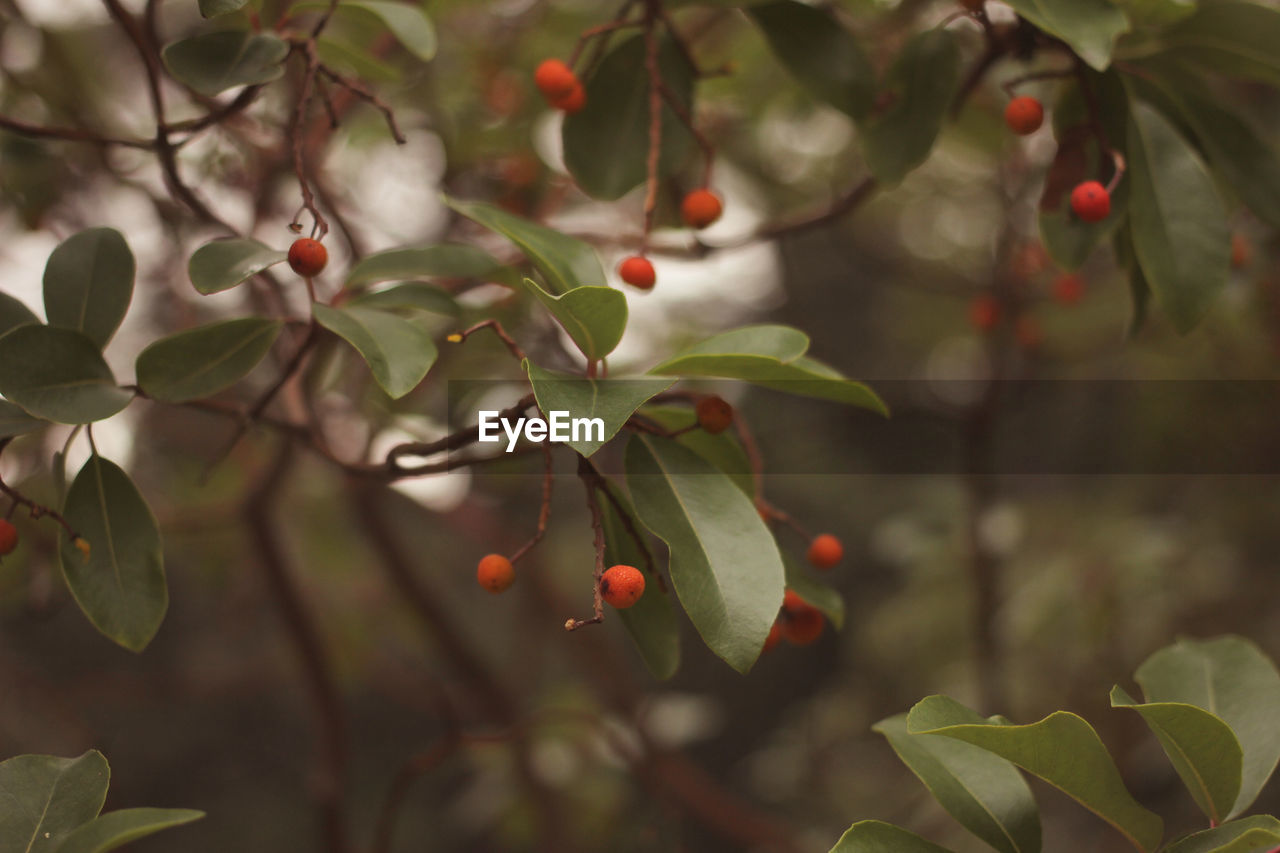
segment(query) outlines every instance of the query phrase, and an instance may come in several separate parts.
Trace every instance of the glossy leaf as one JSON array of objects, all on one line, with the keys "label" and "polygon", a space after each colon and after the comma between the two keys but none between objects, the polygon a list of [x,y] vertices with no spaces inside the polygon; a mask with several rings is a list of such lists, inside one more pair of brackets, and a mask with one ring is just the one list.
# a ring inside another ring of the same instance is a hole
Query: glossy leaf
[{"label": "glossy leaf", "polygon": [[[433,59],[437,49],[437,36],[433,24],[420,5],[386,0],[342,0],[336,10],[343,12],[350,10],[360,10],[376,17],[401,44],[423,62]],[[298,11],[313,11],[327,9],[329,4],[325,2],[297,3],[294,9]]]},{"label": "glossy leaf", "polygon": [[1280,9],[1247,0],[1215,0],[1210,3],[1202,3],[1194,15],[1179,23],[1159,31],[1125,52],[1137,56],[1163,54],[1173,58],[1191,61],[1215,73],[1243,77],[1280,87],[1280,55],[1275,50],[1275,45],[1280,42]]},{"label": "glossy leaf", "polygon": [[[946,811],[972,833],[1001,853],[1038,853],[1041,849],[1041,826],[1036,802],[1024,778],[1012,763],[977,746],[943,736],[911,734],[907,729],[907,714],[900,714],[878,722],[872,729],[885,737],[897,755],[925,785]],[[976,723],[986,723],[975,713]]]},{"label": "glossy leaf", "polygon": [[675,440],[705,459],[728,476],[746,494],[754,499],[754,481],[749,459],[744,449],[731,430],[715,436],[700,429],[685,430],[697,421],[693,408],[672,406],[646,406],[639,411],[642,416],[670,432],[681,431]]},{"label": "glossy leaf", "polygon": [[668,389],[675,381],[649,378],[624,378],[590,379],[543,369],[526,359],[524,364],[540,409],[548,416],[554,411],[568,412],[571,418],[600,419],[603,423],[602,439],[595,439],[596,431],[588,428],[579,440],[570,440],[564,443],[588,458],[614,437],[636,410],[655,395]]},{"label": "glossy leaf", "polygon": [[875,97],[876,77],[875,69],[857,39],[829,13],[795,0],[782,0],[754,6],[747,10],[768,42],[774,54],[800,84],[816,98],[857,119],[864,119],[870,111]]},{"label": "glossy leaf", "polygon": [[[664,680],[673,676],[679,668],[681,652],[679,632],[670,592],[664,589],[660,579],[649,573],[649,562],[623,522],[623,512],[629,520],[636,536],[644,537],[644,530],[627,498],[616,489],[612,489],[613,500],[602,494],[598,494],[602,515],[602,525],[605,536],[605,566],[620,564],[630,565],[646,572],[646,586],[643,596],[631,607],[616,611],[650,671],[656,678]],[[614,504],[614,499],[622,507],[622,513]]]},{"label": "glossy leaf", "polygon": [[593,286],[579,287],[556,296],[544,290],[534,281],[525,278],[524,285],[556,318],[569,336],[589,360],[601,360],[618,345],[626,326],[628,311],[625,295],[621,291],[605,286]]},{"label": "glossy leaf", "polygon": [[818,580],[809,572],[798,565],[796,561],[784,555],[783,559],[785,569],[786,587],[794,592],[803,600],[823,613],[838,631],[844,627],[845,613],[845,601],[837,590]]},{"label": "glossy leaf", "polygon": [[1097,70],[1104,70],[1110,65],[1115,39],[1129,29],[1129,22],[1124,12],[1107,0],[1006,0],[1016,11],[1039,29],[1064,41],[1087,63]]},{"label": "glossy leaf", "polygon": [[213,96],[233,87],[269,83],[284,74],[283,62],[289,51],[288,44],[274,35],[243,30],[223,30],[198,35],[167,45],[162,52],[163,61],[174,78],[202,95]]},{"label": "glossy leaf", "polygon": [[211,18],[233,12],[242,8],[247,4],[247,0],[199,0],[199,6],[200,14],[205,18]]},{"label": "glossy leaf", "polygon": [[829,853],[951,853],[947,849],[931,843],[908,831],[881,821],[869,820],[856,823],[843,835]]},{"label": "glossy leaf", "polygon": [[21,301],[0,290],[0,336],[21,325],[36,324],[40,323],[39,318]]},{"label": "glossy leaf", "polygon": [[100,752],[91,750],[74,759],[43,755],[20,755],[0,763],[0,828],[0,850],[27,853],[55,853],[63,839],[73,830],[96,817],[104,804],[109,784],[110,770],[106,760]]},{"label": "glossy leaf", "polygon": [[561,294],[579,287],[604,285],[606,277],[593,248],[587,243],[554,230],[531,222],[492,205],[478,202],[466,202],[445,198],[446,203],[458,213],[508,238],[522,250],[544,278],[552,294]]},{"label": "glossy leaf", "polygon": [[205,244],[194,252],[188,264],[189,277],[198,292],[208,295],[233,288],[273,265],[283,262],[287,259],[287,252],[274,250],[255,240],[245,239],[223,239]]},{"label": "glossy leaf", "polygon": [[1218,717],[1195,705],[1173,702],[1138,703],[1117,685],[1111,692],[1111,707],[1132,709],[1141,715],[1156,736],[1169,759],[1197,803],[1214,825],[1221,823],[1230,811],[1240,790],[1242,775],[1242,753],[1240,744],[1228,726]]},{"label": "glossy leaf", "polygon": [[212,324],[164,338],[150,345],[139,355],[136,366],[138,383],[150,397],[167,402],[178,402],[210,396],[230,386],[248,374],[270,350],[283,327],[279,321],[261,318],[242,318]]},{"label": "glossy leaf", "polygon": [[1269,815],[1258,815],[1230,822],[1221,826],[1198,832],[1180,840],[1168,847],[1164,853],[1264,853],[1280,845],[1280,821]]},{"label": "glossy leaf", "polygon": [[168,605],[160,532],[154,515],[126,472],[107,459],[94,455],[88,460],[73,481],[64,503],[63,514],[71,528],[90,546],[88,556],[65,536],[59,545],[59,562],[69,587],[81,609],[100,632],[122,646],[136,652],[143,651],[159,628]]},{"label": "glossy leaf", "polygon": [[684,609],[709,648],[738,671],[747,672],[758,657],[783,599],[784,571],[776,544],[759,516],[751,499],[740,491],[728,477],[688,449],[671,440],[639,434],[629,441],[625,456],[628,487],[643,525],[669,545],[670,577]]},{"label": "glossy leaf", "polygon": [[1116,0],[1117,4],[1127,13],[1134,26],[1166,26],[1194,14],[1198,6],[1198,0]]},{"label": "glossy leaf", "polygon": [[366,361],[375,379],[385,392],[394,399],[406,395],[420,383],[436,360],[438,352],[430,334],[409,320],[387,311],[356,306],[333,308],[320,304],[313,304],[314,316],[319,323],[351,344]]},{"label": "glossy leaf", "polygon": [[440,244],[424,247],[392,249],[367,256],[352,268],[346,279],[346,287],[353,287],[394,280],[421,280],[437,278],[493,279],[511,283],[513,276],[491,255],[478,247],[462,244]]},{"label": "glossy leaf", "polygon": [[97,346],[86,336],[73,330],[39,325],[28,325],[17,328],[0,338],[0,394],[35,416],[66,424],[90,423],[114,415],[128,405],[133,395],[117,386],[110,370]]},{"label": "glossy leaf", "polygon": [[1179,332],[1188,332],[1204,317],[1229,275],[1230,237],[1226,221],[1226,211],[1209,172],[1194,150],[1162,116],[1149,105],[1136,104],[1131,116],[1128,149],[1131,187],[1130,222],[1135,255],[1156,298]]},{"label": "glossy leaf", "polygon": [[48,324],[80,331],[102,349],[110,340],[125,316],[132,297],[136,265],[132,252],[120,232],[109,228],[95,228],[79,232],[61,243],[50,255],[44,272],[43,295]]},{"label": "glossy leaf", "polygon": [[[564,118],[562,134],[565,166],[583,191],[597,199],[616,200],[646,180],[650,116],[648,76],[636,71],[646,64],[645,38],[638,35],[624,41],[609,53],[585,82],[586,104],[581,110]],[[662,129],[658,175],[665,177],[677,171],[687,160],[694,147],[694,139],[675,111],[664,102],[661,114]],[[692,115],[694,72],[678,49],[666,38],[659,45],[659,69],[664,85],[687,113]]]},{"label": "glossy leaf", "polygon": [[1242,779],[1239,793],[1229,817],[1242,813],[1253,803],[1280,760],[1280,728],[1275,723],[1275,708],[1280,707],[1280,674],[1273,663],[1256,646],[1240,637],[1229,636],[1209,641],[1183,640],[1154,654],[1137,670],[1135,676],[1148,702],[1177,702],[1193,705],[1215,714],[1231,728],[1243,750]]},{"label": "glossy leaf", "polygon": [[1128,791],[1109,753],[1091,726],[1076,714],[1059,711],[1034,724],[1018,725],[975,722],[975,713],[946,696],[930,696],[914,706],[908,716],[908,729],[911,733],[944,735],[983,748],[1015,764],[1060,789],[1115,827],[1139,849],[1149,853],[1159,846],[1163,830],[1162,819],[1139,804]]},{"label": "glossy leaf", "polygon": [[18,406],[0,399],[0,438],[7,438],[29,433],[39,429],[47,424],[46,421],[33,417]]},{"label": "glossy leaf", "polygon": [[133,841],[166,829],[189,823],[204,817],[204,812],[186,809],[136,808],[116,811],[101,815],[71,833],[57,849],[57,853],[107,853]]},{"label": "glossy leaf", "polygon": [[862,129],[863,150],[869,169],[881,185],[892,186],[898,184],[915,168],[926,160],[933,148],[959,82],[960,52],[953,33],[948,30],[934,28],[915,35],[901,50],[887,74],[881,97],[886,99],[888,106],[864,122]]},{"label": "glossy leaf", "polygon": [[436,286],[421,282],[407,282],[383,290],[366,293],[350,300],[348,304],[352,306],[390,310],[401,309],[414,309],[455,318],[461,314],[461,308],[451,294]]}]

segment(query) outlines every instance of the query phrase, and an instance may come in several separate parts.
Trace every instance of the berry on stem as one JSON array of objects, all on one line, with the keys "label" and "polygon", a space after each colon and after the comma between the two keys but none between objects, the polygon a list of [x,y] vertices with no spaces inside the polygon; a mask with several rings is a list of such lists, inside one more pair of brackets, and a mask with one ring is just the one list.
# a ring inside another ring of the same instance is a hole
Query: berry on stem
[{"label": "berry on stem", "polygon": [[696,405],[697,424],[705,431],[713,435],[722,433],[732,424],[734,416],[734,410],[731,404],[720,397],[715,395],[701,398]]},{"label": "berry on stem", "polygon": [[551,58],[541,62],[535,71],[534,78],[535,84],[549,102],[553,102],[568,97],[579,84],[577,77],[567,64],[558,59]]},{"label": "berry on stem", "polygon": [[1041,127],[1044,117],[1044,111],[1041,103],[1038,99],[1028,96],[1020,96],[1012,99],[1008,104],[1004,114],[1005,121],[1010,130],[1016,134],[1025,136],[1033,133]]},{"label": "berry on stem", "polygon": [[1059,303],[1065,305],[1072,305],[1080,301],[1083,297],[1085,288],[1083,280],[1079,276],[1072,274],[1064,274],[1055,279],[1053,286],[1053,298]]},{"label": "berry on stem", "polygon": [[624,565],[615,565],[604,572],[600,584],[601,595],[607,603],[617,609],[626,609],[635,604],[643,595],[645,588],[645,577],[636,567]]},{"label": "berry on stem", "polygon": [[477,580],[480,586],[489,592],[495,594],[503,592],[511,586],[515,579],[514,567],[509,559],[499,554],[488,554],[480,560],[477,567]]},{"label": "berry on stem", "polygon": [[619,266],[618,270],[620,276],[624,282],[642,290],[651,290],[656,282],[656,272],[651,262],[646,258],[639,256],[631,256],[624,259]]},{"label": "berry on stem", "polygon": [[17,529],[11,522],[6,519],[0,519],[0,557],[5,556],[13,552],[17,545],[19,540]]},{"label": "berry on stem", "polygon": [[810,564],[816,568],[823,570],[828,570],[838,564],[843,557],[843,545],[837,537],[831,534],[820,534],[813,539],[807,551],[807,558]]},{"label": "berry on stem", "polygon": [[580,83],[576,83],[569,93],[563,96],[551,99],[551,105],[567,114],[573,114],[578,112],[586,105],[586,94],[585,89]]},{"label": "berry on stem", "polygon": [[762,654],[770,651],[778,645],[783,639],[783,633],[780,621],[775,620],[768,634],[762,649]]},{"label": "berry on stem", "polygon": [[308,278],[316,277],[325,267],[328,259],[326,248],[319,241],[309,238],[298,238],[291,246],[288,252],[288,262],[290,266],[298,275]]},{"label": "berry on stem", "polygon": [[820,637],[824,627],[824,617],[819,610],[806,602],[792,590],[788,589],[785,593],[783,605],[779,619],[782,637],[794,645],[801,646],[810,645]]},{"label": "berry on stem", "polygon": [[683,221],[689,226],[696,229],[705,228],[719,219],[723,211],[723,203],[717,195],[708,189],[702,188],[691,191],[686,195],[681,204],[681,213]]},{"label": "berry on stem", "polygon": [[1087,223],[1095,223],[1106,219],[1111,209],[1111,199],[1109,191],[1098,181],[1086,181],[1076,186],[1071,193],[1071,208],[1075,215],[1081,220]]},{"label": "berry on stem", "polygon": [[995,328],[1000,321],[1001,313],[999,302],[989,294],[984,294],[974,298],[970,304],[969,313],[969,319],[972,326],[979,331],[988,332]]}]

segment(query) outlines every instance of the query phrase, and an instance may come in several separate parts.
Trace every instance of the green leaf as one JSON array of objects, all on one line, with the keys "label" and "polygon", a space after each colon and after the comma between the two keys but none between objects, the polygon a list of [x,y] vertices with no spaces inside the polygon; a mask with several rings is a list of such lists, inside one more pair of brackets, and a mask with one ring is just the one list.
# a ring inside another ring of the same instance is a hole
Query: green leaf
[{"label": "green leaf", "polygon": [[6,804],[0,810],[0,850],[27,853],[54,853],[65,836],[77,827],[94,819],[102,808],[109,785],[110,771],[107,761],[99,751],[91,750],[76,758],[61,758],[44,755],[22,755],[0,762],[0,802]]},{"label": "green leaf", "polygon": [[178,402],[210,396],[230,386],[249,373],[269,351],[283,326],[279,321],[262,318],[242,318],[211,324],[164,338],[148,346],[138,357],[136,367],[138,383],[149,397],[168,402]]},{"label": "green leaf", "polygon": [[242,8],[247,4],[247,0],[199,0],[199,6],[200,14],[205,18],[211,18],[233,12]]},{"label": "green leaf", "polygon": [[1115,40],[1129,29],[1129,22],[1124,12],[1107,0],[1006,0],[1019,14],[1041,30],[1064,41],[1088,64],[1100,72],[1110,65]]},{"label": "green leaf", "polygon": [[786,68],[814,97],[859,120],[868,116],[875,98],[876,72],[857,39],[831,15],[824,11],[795,0],[782,0],[754,6],[748,10],[775,55]]},{"label": "green leaf", "polygon": [[1142,715],[1197,803],[1214,825],[1221,823],[1231,809],[1240,790],[1242,775],[1242,753],[1240,744],[1230,729],[1220,718],[1194,705],[1172,702],[1157,702],[1139,704],[1117,685],[1111,692],[1111,707],[1132,709]]},{"label": "green leaf", "polygon": [[203,95],[214,96],[232,87],[269,83],[284,74],[283,62],[289,51],[288,44],[274,35],[237,30],[223,30],[198,35],[167,45],[162,52],[163,61],[175,79]]},{"label": "green leaf", "polygon": [[168,605],[160,532],[155,517],[128,475],[114,463],[95,454],[86,462],[69,489],[62,513],[70,526],[90,546],[88,556],[67,538],[60,543],[59,562],[69,587],[81,609],[100,632],[127,649],[141,653],[160,627]]},{"label": "green leaf", "polygon": [[669,439],[638,434],[629,441],[624,455],[628,486],[641,522],[670,547],[670,577],[683,608],[710,649],[741,673],[749,670],[758,657],[780,607],[784,588],[784,571],[776,544],[750,500],[729,478],[693,452]]},{"label": "green leaf", "polygon": [[588,458],[613,438],[636,410],[655,395],[668,389],[675,380],[636,378],[589,379],[543,369],[526,359],[524,363],[539,407],[549,418],[552,411],[568,412],[571,419],[600,419],[603,423],[600,439],[595,439],[596,431],[589,426],[580,440],[570,440],[564,443]]},{"label": "green leaf", "polygon": [[933,148],[959,82],[960,54],[954,35],[946,29],[930,29],[916,35],[904,46],[887,73],[882,97],[889,99],[888,107],[865,121],[862,130],[863,148],[868,167],[879,182],[887,187],[901,183],[907,174],[926,160]]},{"label": "green leaf", "polygon": [[397,399],[409,393],[420,383],[437,359],[437,350],[430,334],[407,319],[386,311],[356,306],[333,308],[318,303],[312,305],[315,318],[319,323],[351,344],[367,362],[376,381],[390,397]]},{"label": "green leaf", "polygon": [[[646,570],[646,585],[644,595],[631,607],[616,612],[630,635],[647,667],[656,679],[665,680],[675,675],[680,663],[680,637],[670,593],[661,587],[660,578],[648,573],[649,563],[623,522],[623,516],[608,497],[602,494],[598,496],[602,513],[602,525],[605,536],[605,565],[625,564]],[[624,495],[610,486],[610,491],[638,536],[644,537],[644,529],[636,518],[634,509]]]},{"label": "green leaf", "polygon": [[74,330],[38,325],[28,325],[17,328],[0,338],[0,394],[33,415],[60,423],[73,424],[92,422],[110,417],[127,406],[133,395],[118,387],[98,347],[88,337]]},{"label": "green leaf", "polygon": [[382,61],[363,47],[350,44],[333,37],[327,32],[317,39],[317,51],[322,63],[348,76],[357,76],[367,81],[379,83],[392,83],[402,80],[403,75],[398,67]]},{"label": "green leaf", "polygon": [[0,438],[7,438],[29,433],[39,429],[47,424],[46,421],[33,417],[18,406],[6,401],[0,400]]},{"label": "green leaf", "polygon": [[1189,332],[1203,317],[1229,276],[1230,238],[1225,209],[1211,175],[1194,150],[1156,110],[1144,104],[1136,104],[1131,115],[1128,150],[1131,186],[1130,223],[1136,257],[1155,296],[1180,332]]},{"label": "green leaf", "polygon": [[1262,853],[1280,845],[1280,821],[1269,815],[1258,815],[1235,821],[1190,835],[1169,846],[1164,853]]},{"label": "green leaf", "polygon": [[800,598],[820,611],[828,618],[837,630],[843,629],[845,618],[845,601],[837,590],[816,579],[787,555],[783,555],[786,587],[796,593]]},{"label": "green leaf", "polygon": [[363,259],[348,273],[346,287],[355,287],[392,280],[413,280],[439,278],[493,279],[513,284],[513,279],[508,270],[488,253],[478,247],[462,244],[439,244],[425,247],[393,249],[373,254]]},{"label": "green leaf", "polygon": [[587,243],[554,230],[535,224],[495,206],[478,202],[465,202],[445,197],[444,202],[458,213],[489,229],[505,236],[521,249],[544,277],[552,293],[559,294],[584,286],[599,286],[607,279],[593,248]]},{"label": "green leaf", "polygon": [[101,815],[71,833],[57,849],[57,853],[107,853],[133,841],[166,829],[186,824],[204,817],[204,812],[186,809],[136,808],[116,811]]},{"label": "green leaf", "polygon": [[0,290],[0,336],[21,325],[39,324],[39,320],[33,312],[21,301]]},{"label": "green leaf", "polygon": [[[413,54],[424,62],[429,61],[434,57],[437,49],[437,38],[435,29],[430,19],[419,5],[381,0],[341,0],[336,11],[359,10],[377,17],[392,35]],[[297,12],[324,10],[330,6],[328,2],[309,2],[296,4],[293,8]]]},{"label": "green leaf", "polygon": [[266,269],[287,259],[287,253],[274,250],[255,240],[247,239],[224,239],[214,241],[202,246],[193,253],[188,266],[189,277],[198,292],[207,295],[227,290],[240,284]]},{"label": "green leaf", "polygon": [[1223,720],[1233,731],[1243,751],[1243,776],[1239,794],[1228,818],[1239,815],[1253,803],[1280,760],[1280,728],[1275,725],[1275,708],[1280,707],[1280,674],[1273,663],[1252,643],[1240,637],[1227,636],[1209,641],[1183,640],[1152,655],[1137,671],[1134,679],[1141,685],[1147,701],[1187,703],[1206,710]]},{"label": "green leaf", "polygon": [[135,273],[134,257],[123,237],[118,231],[108,228],[96,228],[79,232],[61,243],[50,255],[44,272],[43,289],[46,316],[49,324],[82,332],[100,348],[105,347],[124,318],[132,297]]},{"label": "green leaf", "polygon": [[532,279],[524,279],[524,285],[557,319],[574,342],[589,360],[597,361],[608,355],[618,344],[626,327],[628,311],[625,295],[621,291],[605,286],[589,286],[579,287],[556,296],[544,290]]},{"label": "green leaf", "polygon": [[436,286],[420,282],[407,282],[383,290],[365,293],[350,300],[348,304],[352,306],[390,310],[401,309],[415,309],[451,317],[458,317],[461,313],[461,308],[451,294]]},{"label": "green leaf", "polygon": [[[565,118],[562,128],[564,164],[583,191],[597,199],[616,200],[646,180],[649,145],[649,82],[647,74],[636,72],[646,66],[645,38],[638,35],[623,42],[606,56],[586,83],[586,106]],[[674,110],[664,102],[661,114],[660,177],[670,176],[686,162],[695,145],[693,137]],[[664,84],[676,102],[692,115],[694,71],[677,48],[666,38],[659,45],[659,70]]]},{"label": "green leaf", "polygon": [[696,413],[690,407],[664,406],[646,406],[639,411],[642,416],[670,432],[683,431],[675,440],[705,459],[728,476],[743,492],[754,500],[754,480],[749,458],[738,439],[729,431],[714,435],[700,429],[685,430],[697,422]]},{"label": "green leaf", "polygon": [[951,853],[947,849],[929,842],[910,832],[881,821],[869,820],[856,823],[849,828],[829,853]]},{"label": "green leaf", "polygon": [[1210,72],[1256,80],[1274,86],[1280,86],[1280,56],[1274,49],[1280,41],[1280,10],[1246,0],[1216,0],[1201,5],[1196,13],[1179,23],[1159,31],[1152,36],[1124,50],[1125,57],[1131,58],[1159,54],[1190,61]]},{"label": "green leaf", "polygon": [[954,738],[985,749],[1015,764],[1063,791],[1112,825],[1142,851],[1154,851],[1159,845],[1163,830],[1162,819],[1139,804],[1128,791],[1110,755],[1092,727],[1076,714],[1059,711],[1034,724],[1018,725],[977,722],[973,711],[945,696],[930,696],[914,706],[908,714],[908,730],[914,734],[936,734]]},{"label": "green leaf", "polygon": [[1194,14],[1198,6],[1198,0],[1116,0],[1116,2],[1126,13],[1135,26],[1166,26]]},{"label": "green leaf", "polygon": [[1041,849],[1041,827],[1037,805],[1025,779],[1011,763],[979,747],[946,737],[912,734],[907,729],[907,714],[899,714],[881,721],[871,728],[885,737],[897,755],[925,785],[946,811],[971,832],[1001,853],[1038,853]]}]

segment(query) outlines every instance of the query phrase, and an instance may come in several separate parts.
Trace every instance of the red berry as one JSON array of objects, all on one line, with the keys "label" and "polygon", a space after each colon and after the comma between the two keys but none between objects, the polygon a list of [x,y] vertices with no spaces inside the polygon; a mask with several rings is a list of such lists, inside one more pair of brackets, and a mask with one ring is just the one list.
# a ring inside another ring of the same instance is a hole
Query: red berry
[{"label": "red berry", "polygon": [[325,268],[328,258],[326,249],[319,241],[308,238],[299,238],[291,246],[288,253],[288,261],[291,268],[298,274],[304,277],[311,278],[319,274]]},{"label": "red berry", "polygon": [[969,312],[970,323],[979,331],[988,332],[995,328],[1000,320],[1001,312],[999,303],[992,295],[985,294],[974,298],[970,305]]},{"label": "red berry", "polygon": [[6,519],[0,519],[0,556],[4,556],[12,553],[18,544],[19,538],[16,527]]},{"label": "red berry", "polygon": [[1053,298],[1062,305],[1073,305],[1082,299],[1085,289],[1083,280],[1079,276],[1072,274],[1064,274],[1055,279],[1053,286]]},{"label": "red berry", "polygon": [[624,282],[645,291],[652,289],[656,281],[656,273],[652,264],[648,259],[638,256],[631,256],[623,260],[619,266],[619,274]]},{"label": "red berry", "polygon": [[820,637],[824,626],[824,618],[821,612],[806,602],[791,590],[787,590],[784,598],[784,602],[779,621],[783,638],[794,645],[801,646],[812,644]]},{"label": "red berry", "polygon": [[732,424],[734,416],[734,409],[729,403],[718,396],[711,396],[700,399],[696,406],[697,424],[705,431],[713,435],[722,433]]},{"label": "red berry", "polygon": [[535,84],[548,101],[552,102],[568,97],[579,84],[576,74],[562,61],[554,58],[545,60],[536,68],[534,76]]},{"label": "red berry", "polygon": [[501,593],[510,587],[515,579],[514,567],[509,559],[499,554],[488,554],[480,560],[477,567],[477,580],[481,587],[494,594]]},{"label": "red berry", "polygon": [[829,534],[822,534],[815,537],[808,548],[807,557],[810,564],[818,569],[827,570],[839,563],[843,556],[843,546],[841,542],[836,536]]},{"label": "red berry", "polygon": [[688,193],[682,201],[681,212],[683,221],[689,226],[696,229],[705,228],[719,219],[723,211],[723,204],[719,197],[708,189],[702,188]]},{"label": "red berry", "polygon": [[1096,181],[1087,181],[1076,186],[1071,195],[1071,209],[1079,219],[1087,223],[1095,223],[1106,219],[1111,209],[1111,200],[1109,192],[1102,184]]},{"label": "red berry", "polygon": [[551,99],[551,105],[567,114],[574,114],[581,110],[586,104],[586,95],[585,88],[579,83],[575,83],[574,87],[565,95]]},{"label": "red berry", "polygon": [[1011,131],[1019,135],[1030,135],[1041,127],[1044,117],[1044,111],[1040,101],[1033,97],[1021,96],[1013,99],[1008,103],[1004,115],[1006,123]]},{"label": "red berry", "polygon": [[775,621],[769,632],[762,649],[762,654],[770,651],[778,645],[783,638],[783,634],[782,627],[779,621]]},{"label": "red berry", "polygon": [[1241,269],[1247,266],[1251,257],[1251,248],[1247,239],[1238,233],[1232,235],[1231,244],[1231,267],[1235,269]]},{"label": "red berry", "polygon": [[616,565],[606,570],[602,577],[600,587],[603,599],[616,609],[626,609],[635,604],[643,595],[645,588],[645,577],[636,567],[624,565]]}]

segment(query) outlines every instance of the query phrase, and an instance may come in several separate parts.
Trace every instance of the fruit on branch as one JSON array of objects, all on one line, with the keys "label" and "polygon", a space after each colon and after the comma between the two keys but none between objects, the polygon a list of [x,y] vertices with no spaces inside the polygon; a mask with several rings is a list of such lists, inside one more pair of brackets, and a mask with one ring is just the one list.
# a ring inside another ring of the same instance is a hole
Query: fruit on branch
[{"label": "fruit on branch", "polygon": [[1025,136],[1034,133],[1043,125],[1044,113],[1043,106],[1038,99],[1028,96],[1014,97],[1008,104],[1004,114],[1005,121],[1010,130],[1016,134]]},{"label": "fruit on branch", "polygon": [[768,634],[762,650],[762,654],[770,651],[778,645],[783,640],[783,633],[780,621],[775,620]]},{"label": "fruit on branch", "polygon": [[615,565],[604,572],[600,582],[601,594],[605,601],[615,608],[624,609],[631,607],[642,597],[645,589],[645,577],[636,567],[624,565]]},{"label": "fruit on branch", "polygon": [[5,556],[13,552],[18,543],[19,539],[18,533],[16,527],[6,519],[0,519],[0,557]]},{"label": "fruit on branch", "polygon": [[982,332],[989,332],[997,326],[1001,317],[1000,303],[991,294],[983,294],[974,298],[970,304],[969,311],[969,321],[974,328]]},{"label": "fruit on branch", "polygon": [[805,646],[812,644],[821,636],[824,626],[824,618],[821,612],[803,600],[792,590],[787,589],[779,619],[782,637],[794,645]]},{"label": "fruit on branch", "polygon": [[624,259],[619,266],[619,274],[624,282],[642,290],[651,290],[656,282],[656,272],[651,262],[646,258],[639,256],[631,256]]},{"label": "fruit on branch", "polygon": [[812,540],[807,551],[807,558],[810,564],[816,568],[823,570],[828,570],[838,564],[843,557],[843,546],[840,540],[834,535],[825,533],[817,536]]},{"label": "fruit on branch", "polygon": [[1081,220],[1087,223],[1095,223],[1106,219],[1111,209],[1111,199],[1109,191],[1098,181],[1086,181],[1076,186],[1071,193],[1071,208],[1075,215]]},{"label": "fruit on branch", "polygon": [[479,585],[491,593],[498,594],[509,588],[515,580],[515,574],[513,565],[509,559],[499,554],[488,554],[479,561],[476,574]]},{"label": "fruit on branch", "polygon": [[573,114],[578,112],[586,105],[586,95],[585,88],[579,83],[566,95],[560,98],[552,99],[551,105],[567,114]]},{"label": "fruit on branch", "polygon": [[552,58],[541,62],[535,71],[534,78],[535,84],[547,100],[554,105],[557,100],[561,100],[571,95],[576,88],[580,88],[580,84],[576,75],[567,64],[558,59]]},{"label": "fruit on branch", "polygon": [[1072,274],[1062,274],[1053,283],[1053,299],[1062,305],[1072,305],[1080,301],[1083,297],[1085,288],[1083,280],[1079,276]]},{"label": "fruit on branch", "polygon": [[732,425],[734,417],[734,411],[733,406],[719,396],[712,395],[699,400],[696,406],[697,423],[705,431],[714,435],[722,433]]},{"label": "fruit on branch", "polygon": [[291,246],[288,252],[288,262],[291,268],[299,275],[308,278],[316,277],[325,268],[328,258],[327,251],[320,241],[309,238],[299,238]]},{"label": "fruit on branch", "polygon": [[723,203],[717,195],[708,189],[702,188],[689,192],[684,198],[681,205],[681,213],[683,221],[692,228],[699,229],[709,226],[721,217],[723,210]]}]

